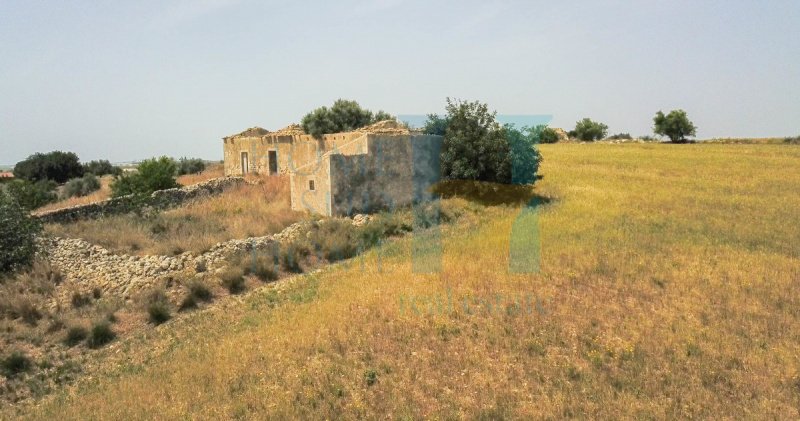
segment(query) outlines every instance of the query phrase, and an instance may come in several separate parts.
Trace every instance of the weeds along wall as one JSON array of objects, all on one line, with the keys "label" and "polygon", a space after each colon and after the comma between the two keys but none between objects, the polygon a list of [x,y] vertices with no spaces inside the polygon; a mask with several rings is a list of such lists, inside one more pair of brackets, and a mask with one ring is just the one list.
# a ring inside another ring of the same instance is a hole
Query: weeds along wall
[{"label": "weeds along wall", "polygon": [[143,198],[131,195],[114,198],[103,201],[37,213],[32,215],[44,223],[61,223],[84,219],[88,219],[137,211],[145,207],[156,209],[164,209],[180,205],[190,200],[217,194],[229,188],[246,182],[242,177],[222,177],[185,187],[157,191]]}]

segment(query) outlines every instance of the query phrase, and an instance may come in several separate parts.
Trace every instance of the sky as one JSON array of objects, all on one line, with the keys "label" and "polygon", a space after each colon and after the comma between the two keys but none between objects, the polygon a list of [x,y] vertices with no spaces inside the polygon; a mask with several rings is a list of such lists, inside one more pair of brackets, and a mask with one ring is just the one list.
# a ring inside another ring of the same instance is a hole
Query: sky
[{"label": "sky", "polygon": [[0,1],[0,165],[11,165],[35,152],[62,150],[77,152],[82,161],[108,159],[115,163],[162,155],[222,159],[222,137],[257,125],[273,131],[300,120],[306,112],[340,98],[357,100],[364,107],[398,115],[442,113],[446,98],[484,101],[501,115],[552,115],[551,126],[570,129],[584,116],[606,123],[611,133],[652,134],[652,118],[657,110],[685,109],[698,128],[698,138],[800,136],[800,1],[677,0],[673,1],[453,1],[353,0],[308,2],[228,0],[134,1]]}]

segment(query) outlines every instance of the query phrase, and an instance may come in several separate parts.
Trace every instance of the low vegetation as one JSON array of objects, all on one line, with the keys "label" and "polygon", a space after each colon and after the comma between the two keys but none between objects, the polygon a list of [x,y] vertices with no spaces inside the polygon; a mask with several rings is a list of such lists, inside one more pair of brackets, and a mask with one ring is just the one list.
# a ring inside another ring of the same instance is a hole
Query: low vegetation
[{"label": "low vegetation", "polygon": [[165,156],[158,158],[154,158],[142,161],[137,167],[137,171],[117,177],[111,185],[112,197],[118,197],[133,194],[146,195],[158,190],[180,187],[175,178],[177,174],[177,163],[172,159]]},{"label": "low vegetation", "polygon": [[33,182],[47,180],[59,183],[64,183],[70,179],[83,176],[84,172],[84,168],[80,163],[77,154],[70,152],[55,151],[47,153],[37,153],[16,164],[13,171],[16,178]]},{"label": "low vegetation", "polygon": [[[133,214],[112,216],[94,220],[86,220],[65,224],[50,224],[45,227],[45,232],[56,236],[72,238],[82,238],[92,243],[101,245],[115,252],[143,255],[175,255],[187,251],[201,253],[217,243],[231,239],[261,236],[276,233],[295,222],[309,217],[305,214],[291,210],[287,178],[263,176],[259,184],[235,187],[215,196],[156,214],[137,215]],[[108,226],[113,226],[115,230],[109,230]]]},{"label": "low vegetation", "polygon": [[[377,413],[397,418],[566,418],[615,419],[633,415],[639,418],[797,418],[800,366],[795,356],[800,328],[797,287],[799,225],[788,224],[799,205],[800,174],[785,171],[800,163],[800,150],[794,147],[698,144],[684,149],[651,144],[632,144],[621,147],[564,144],[543,146],[542,178],[533,190],[504,189],[488,184],[446,185],[450,202],[468,210],[453,227],[441,227],[442,270],[437,273],[414,272],[411,258],[416,236],[388,242],[360,258],[282,283],[271,284],[221,308],[189,314],[187,323],[167,323],[155,334],[130,339],[117,353],[98,354],[98,366],[87,367],[87,381],[37,405],[0,409],[11,417],[84,419],[103,414],[117,418],[366,418]],[[541,243],[541,270],[529,274],[509,273],[508,240],[519,214],[534,202]],[[404,223],[382,222],[400,228]]]},{"label": "low vegetation", "polygon": [[87,173],[82,177],[69,180],[64,186],[61,193],[62,200],[74,197],[80,197],[87,196],[101,189],[101,184],[98,178],[93,173]]},{"label": "low vegetation", "polygon": [[28,266],[32,263],[36,250],[35,237],[41,230],[40,224],[29,216],[26,210],[7,194],[0,190],[0,279],[12,272]]},{"label": "low vegetation", "polygon": [[688,118],[687,113],[683,110],[671,110],[666,116],[662,111],[658,111],[653,119],[654,123],[654,134],[666,136],[673,142],[686,142],[686,137],[691,137],[696,135],[696,127]]},{"label": "low vegetation", "polygon": [[602,123],[594,121],[588,118],[584,118],[576,123],[576,125],[573,131],[571,131],[571,137],[574,137],[582,141],[594,141],[602,139],[606,137],[608,129],[608,126]]}]

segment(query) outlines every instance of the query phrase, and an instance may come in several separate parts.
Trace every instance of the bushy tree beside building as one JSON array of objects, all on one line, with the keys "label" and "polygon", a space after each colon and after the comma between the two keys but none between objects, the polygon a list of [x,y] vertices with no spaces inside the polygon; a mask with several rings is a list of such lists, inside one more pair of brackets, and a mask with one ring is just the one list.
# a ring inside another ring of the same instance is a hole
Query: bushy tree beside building
[{"label": "bushy tree beside building", "polygon": [[535,129],[526,127],[519,130],[510,125],[502,126],[496,121],[496,112],[490,112],[487,104],[477,102],[455,101],[448,98],[446,108],[447,116],[429,115],[424,132],[431,134],[445,133],[441,155],[442,176],[446,179],[479,180],[500,183],[516,183],[525,184],[534,182],[541,158],[534,146],[539,140],[540,132]]}]

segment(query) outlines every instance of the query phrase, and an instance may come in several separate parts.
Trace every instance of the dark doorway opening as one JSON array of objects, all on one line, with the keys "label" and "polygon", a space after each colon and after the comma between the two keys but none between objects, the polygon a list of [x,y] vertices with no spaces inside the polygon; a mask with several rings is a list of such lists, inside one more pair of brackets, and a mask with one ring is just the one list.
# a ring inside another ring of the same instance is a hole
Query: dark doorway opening
[{"label": "dark doorway opening", "polygon": [[273,175],[277,174],[278,170],[277,153],[277,151],[268,151],[268,155],[269,175]]}]

